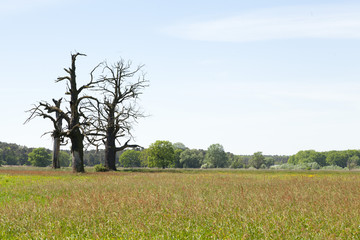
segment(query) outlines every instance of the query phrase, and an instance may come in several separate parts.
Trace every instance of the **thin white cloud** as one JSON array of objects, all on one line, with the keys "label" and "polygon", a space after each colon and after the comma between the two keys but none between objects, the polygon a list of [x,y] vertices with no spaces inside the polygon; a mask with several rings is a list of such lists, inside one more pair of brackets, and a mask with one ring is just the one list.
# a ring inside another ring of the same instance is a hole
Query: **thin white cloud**
[{"label": "thin white cloud", "polygon": [[256,41],[278,39],[313,38],[360,39],[360,5],[318,5],[314,6],[310,5],[309,6],[273,8],[269,9],[259,10],[236,16],[208,21],[178,24],[166,29],[168,33],[174,36],[192,40],[231,42],[237,42]]}]

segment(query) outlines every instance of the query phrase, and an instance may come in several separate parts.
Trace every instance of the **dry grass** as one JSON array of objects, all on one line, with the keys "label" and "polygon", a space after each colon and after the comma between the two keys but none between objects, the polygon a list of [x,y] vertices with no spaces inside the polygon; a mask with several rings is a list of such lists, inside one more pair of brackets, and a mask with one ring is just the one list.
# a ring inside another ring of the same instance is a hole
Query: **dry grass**
[{"label": "dry grass", "polygon": [[133,173],[129,172],[111,173],[93,173],[77,175],[65,172],[37,171],[8,171],[0,170],[0,239],[154,239],[360,239],[360,173],[336,172],[289,172],[231,171],[227,172],[205,171],[174,173],[163,172],[153,173]]}]

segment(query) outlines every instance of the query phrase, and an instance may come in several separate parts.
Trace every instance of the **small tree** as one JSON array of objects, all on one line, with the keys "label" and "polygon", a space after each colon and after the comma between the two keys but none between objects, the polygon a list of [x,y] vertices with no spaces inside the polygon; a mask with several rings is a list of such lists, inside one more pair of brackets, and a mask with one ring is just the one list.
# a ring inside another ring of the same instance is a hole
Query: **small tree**
[{"label": "small tree", "polygon": [[180,156],[183,151],[187,149],[188,149],[184,144],[180,142],[175,142],[177,143],[173,143],[174,153],[175,153],[174,162],[173,166],[176,168],[181,168],[183,167],[181,163],[180,162]]},{"label": "small tree", "polygon": [[50,165],[51,163],[51,156],[47,151],[45,148],[37,148],[28,154],[28,160],[31,164],[31,165],[39,167],[45,167]]},{"label": "small tree", "polygon": [[209,165],[214,167],[215,168],[221,168],[226,167],[228,159],[227,155],[226,154],[222,145],[218,144],[214,144],[210,145],[205,156],[205,160]]},{"label": "small tree", "polygon": [[243,168],[245,164],[244,165],[244,161],[243,157],[236,155],[234,155],[233,160],[231,163],[230,168]]},{"label": "small tree", "polygon": [[269,167],[275,164],[275,162],[274,158],[270,157],[265,157],[264,162],[264,163],[267,168],[271,168]]},{"label": "small tree", "polygon": [[141,167],[141,163],[140,156],[141,152],[140,151],[132,150],[127,150],[121,154],[119,158],[120,165],[126,168],[129,167]]},{"label": "small tree", "polygon": [[177,149],[175,149],[174,152],[174,160],[173,167],[178,168],[182,168],[183,166],[180,161],[180,157],[182,152],[184,152],[184,150],[179,148]]},{"label": "small tree", "polygon": [[255,152],[250,160],[250,165],[255,168],[257,169],[261,168],[261,167],[265,162],[265,158],[262,154],[262,152],[256,152],[256,154]]},{"label": "small tree", "polygon": [[350,157],[347,162],[347,166],[349,169],[350,170],[356,167],[356,165],[357,167],[360,159],[357,155],[353,155],[355,156]]},{"label": "small tree", "polygon": [[148,167],[149,165],[148,157],[149,155],[149,150],[147,149],[143,149],[141,152],[140,156],[139,156],[141,164],[141,167]]},{"label": "small tree", "polygon": [[199,150],[191,149],[187,149],[181,153],[180,156],[180,161],[181,165],[185,168],[200,168],[200,167],[202,164],[203,159],[203,155]]},{"label": "small tree", "polygon": [[172,145],[171,142],[167,141],[161,141],[159,140],[152,144],[151,144],[148,150],[148,157],[149,167],[160,167],[164,169],[165,168],[170,166],[174,161],[174,150]]}]

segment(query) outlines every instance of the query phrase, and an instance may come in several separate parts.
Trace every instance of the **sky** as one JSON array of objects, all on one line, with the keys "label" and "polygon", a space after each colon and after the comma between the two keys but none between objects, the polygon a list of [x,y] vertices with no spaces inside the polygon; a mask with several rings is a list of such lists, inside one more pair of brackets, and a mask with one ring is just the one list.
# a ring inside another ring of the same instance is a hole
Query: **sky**
[{"label": "sky", "polygon": [[260,151],[264,154],[290,155],[302,150],[313,149],[319,151],[360,149],[360,23],[360,2],[347,0],[340,1],[330,0],[253,0],[195,1],[135,0],[131,1],[117,0],[0,0],[0,68],[1,72],[0,103],[1,114],[0,127],[0,141],[32,147],[52,147],[51,135],[41,135],[53,129],[51,123],[45,119],[35,119],[24,125],[29,115],[26,111],[39,101],[62,97],[67,89],[63,82],[55,83],[55,78],[66,75],[63,68],[70,66],[70,54],[77,52],[85,53],[87,57],[78,58],[77,65],[78,84],[85,84],[89,79],[89,72],[101,61],[116,62],[121,58],[132,61],[134,66],[145,64],[144,70],[150,85],[144,92],[139,103],[148,117],[140,120],[134,125],[133,142],[145,147],[158,140],[184,143],[189,148],[206,149],[212,144],[219,143],[229,152],[236,154],[251,154]]}]

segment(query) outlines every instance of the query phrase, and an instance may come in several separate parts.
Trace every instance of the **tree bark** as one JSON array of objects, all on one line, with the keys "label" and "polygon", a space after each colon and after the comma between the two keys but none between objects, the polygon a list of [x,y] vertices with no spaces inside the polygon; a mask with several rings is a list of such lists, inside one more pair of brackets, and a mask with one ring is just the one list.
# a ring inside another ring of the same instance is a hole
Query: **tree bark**
[{"label": "tree bark", "polygon": [[116,171],[116,156],[115,135],[114,137],[112,133],[111,135],[107,136],[107,139],[105,145],[105,167],[110,170]]},{"label": "tree bark", "polygon": [[71,145],[72,161],[72,166],[73,172],[85,172],[84,168],[83,153],[83,142],[84,136],[80,129],[79,96],[82,89],[83,88],[77,89],[76,74],[76,67],[75,63],[76,61],[76,57],[83,54],[78,53],[71,56],[72,58],[72,65],[70,69],[69,67],[68,72],[70,76],[69,80],[70,84],[70,91],[71,99],[70,103],[71,117],[69,127],[69,136],[67,136],[71,139],[72,147]]},{"label": "tree bark", "polygon": [[[53,147],[52,164],[52,168],[55,169],[60,168],[59,154],[60,150],[60,136],[59,132],[61,132],[62,126],[62,118],[59,112],[55,112],[56,116],[56,128],[53,133],[53,142],[54,140]],[[53,99],[53,103],[54,102],[56,107],[60,109],[62,98],[61,98],[58,100]]]},{"label": "tree bark", "polygon": [[72,145],[71,147],[72,161],[72,168],[73,172],[85,172],[84,168],[84,164],[83,157],[84,156],[83,151],[83,140],[84,136],[83,135],[80,131],[79,129],[76,129],[71,135],[70,137]]},{"label": "tree bark", "polygon": [[60,138],[58,137],[54,137],[53,149],[52,162],[52,168],[55,169],[60,168],[59,154],[60,150]]},{"label": "tree bark", "polygon": [[106,134],[105,151],[105,166],[108,170],[112,170],[116,171],[116,141],[115,120],[115,106],[117,106],[113,103],[114,104],[108,105],[108,114]]}]

